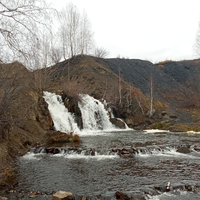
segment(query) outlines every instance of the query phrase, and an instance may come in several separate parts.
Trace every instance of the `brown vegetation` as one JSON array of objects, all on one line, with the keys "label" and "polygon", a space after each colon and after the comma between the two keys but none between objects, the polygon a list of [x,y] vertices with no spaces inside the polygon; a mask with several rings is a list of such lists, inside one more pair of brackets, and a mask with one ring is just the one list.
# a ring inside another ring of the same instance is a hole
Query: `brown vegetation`
[{"label": "brown vegetation", "polygon": [[164,60],[166,61],[161,61],[157,63],[154,64],[156,65],[163,65],[169,62],[173,62],[173,60]]},{"label": "brown vegetation", "polygon": [[73,136],[73,141],[76,142],[80,142],[80,136],[76,134]]}]

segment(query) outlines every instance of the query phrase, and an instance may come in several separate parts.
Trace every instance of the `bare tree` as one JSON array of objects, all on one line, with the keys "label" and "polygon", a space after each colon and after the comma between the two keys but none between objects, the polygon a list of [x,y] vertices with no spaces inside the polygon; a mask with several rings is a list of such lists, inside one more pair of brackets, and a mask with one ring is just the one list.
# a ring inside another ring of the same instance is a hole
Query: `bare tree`
[{"label": "bare tree", "polygon": [[109,52],[103,47],[97,47],[94,52],[94,56],[104,58],[108,56],[109,54]]},{"label": "bare tree", "polygon": [[93,36],[94,35],[91,29],[91,24],[88,18],[86,13],[84,11],[83,13],[80,20],[80,32],[78,44],[79,46],[79,51],[81,55],[85,54],[87,55],[92,50],[94,45]]},{"label": "bare tree", "polygon": [[6,0],[0,0],[0,19],[1,17],[0,26],[0,30],[1,54],[1,58],[4,62],[11,61],[17,58],[23,57],[27,57],[29,49],[29,39],[33,37],[37,37],[38,27],[41,26],[47,26],[45,22],[45,17],[50,14],[45,0]]},{"label": "bare tree", "polygon": [[194,47],[195,53],[198,54],[196,55],[200,57],[200,21],[199,23],[199,27],[198,31],[196,35],[196,39]]},{"label": "bare tree", "polygon": [[136,94],[135,92],[135,98],[141,110],[142,114],[144,114],[144,110],[142,104],[142,96],[141,92],[137,92]]},{"label": "bare tree", "polygon": [[149,113],[151,117],[153,114],[153,80],[152,75],[151,73],[150,80],[150,110]]},{"label": "bare tree", "polygon": [[55,47],[53,46],[51,50],[50,55],[52,62],[52,64],[56,64],[59,63],[62,58],[62,53],[60,49],[61,48]]},{"label": "bare tree", "polygon": [[80,14],[77,8],[74,4],[70,3],[62,10],[59,18],[60,26],[60,36],[62,44],[63,53],[63,57],[66,59],[68,57],[72,57],[77,54],[78,44],[77,46],[78,41]]},{"label": "bare tree", "polygon": [[119,98],[119,103],[121,107],[122,104],[122,80],[120,68],[119,66],[118,70],[119,74],[118,75],[118,84]]},{"label": "bare tree", "polygon": [[80,54],[89,54],[94,45],[93,44],[93,33],[91,29],[91,25],[89,21],[86,13],[81,14],[77,8],[74,4],[70,3],[71,4],[67,4],[65,8],[61,11],[59,18],[60,26],[59,32],[59,36],[62,47],[63,58],[66,59],[74,56]]}]

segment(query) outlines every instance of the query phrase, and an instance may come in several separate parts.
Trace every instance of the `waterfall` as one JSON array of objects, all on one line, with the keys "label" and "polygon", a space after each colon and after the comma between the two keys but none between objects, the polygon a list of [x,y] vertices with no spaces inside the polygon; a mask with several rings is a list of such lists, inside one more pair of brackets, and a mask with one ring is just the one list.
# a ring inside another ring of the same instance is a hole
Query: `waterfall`
[{"label": "waterfall", "polygon": [[87,130],[101,130],[110,129],[114,128],[112,124],[109,119],[109,115],[104,106],[101,102],[86,94],[79,94],[80,100],[78,104],[82,114],[83,128]]},{"label": "waterfall", "polygon": [[48,92],[44,92],[44,98],[45,100],[48,104],[48,108],[49,110],[54,123],[54,125],[56,129],[57,130],[68,133],[70,132],[79,133],[80,131],[78,127],[76,121],[75,123],[74,117],[68,110],[65,106],[62,100],[61,96],[57,95],[53,93]]}]

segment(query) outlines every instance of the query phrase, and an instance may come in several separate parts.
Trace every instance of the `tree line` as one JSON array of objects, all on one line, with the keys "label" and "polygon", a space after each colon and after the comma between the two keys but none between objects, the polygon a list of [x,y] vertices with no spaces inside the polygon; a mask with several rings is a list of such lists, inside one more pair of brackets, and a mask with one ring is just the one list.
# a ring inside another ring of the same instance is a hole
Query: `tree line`
[{"label": "tree line", "polygon": [[108,55],[108,51],[102,47],[97,47],[94,40],[94,34],[92,30],[91,25],[86,12],[80,12],[74,4],[70,3],[60,11],[55,10],[48,5],[45,0],[0,0],[0,63],[6,63],[18,60],[19,61],[32,70],[46,67],[57,63],[63,59],[67,59],[79,54],[84,55],[82,54],[93,55],[99,57],[104,57]]}]

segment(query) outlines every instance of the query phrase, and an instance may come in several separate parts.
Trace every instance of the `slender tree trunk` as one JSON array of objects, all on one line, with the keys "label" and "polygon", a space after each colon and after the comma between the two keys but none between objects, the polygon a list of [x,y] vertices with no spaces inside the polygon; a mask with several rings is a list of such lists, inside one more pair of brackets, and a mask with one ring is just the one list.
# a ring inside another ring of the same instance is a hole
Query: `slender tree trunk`
[{"label": "slender tree trunk", "polygon": [[153,81],[152,76],[151,74],[150,83],[150,116],[154,115],[153,114]]}]

